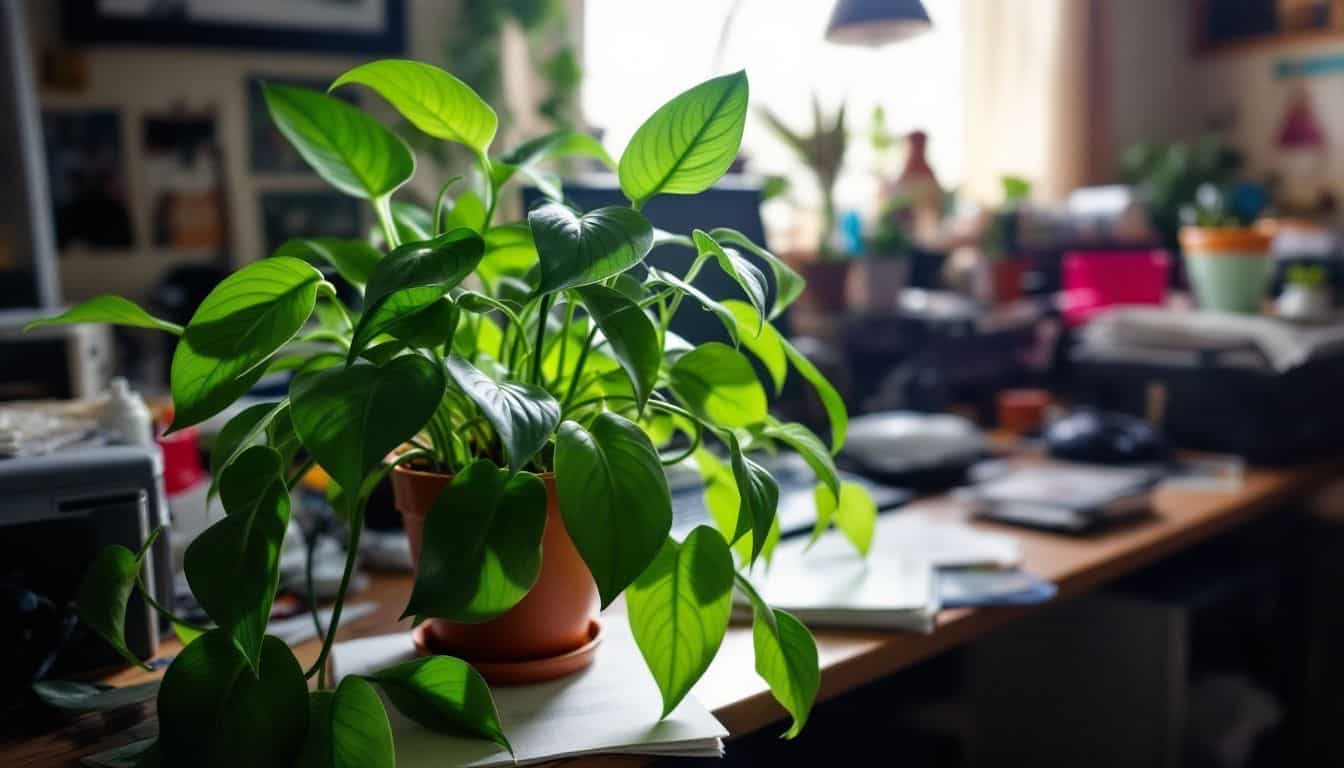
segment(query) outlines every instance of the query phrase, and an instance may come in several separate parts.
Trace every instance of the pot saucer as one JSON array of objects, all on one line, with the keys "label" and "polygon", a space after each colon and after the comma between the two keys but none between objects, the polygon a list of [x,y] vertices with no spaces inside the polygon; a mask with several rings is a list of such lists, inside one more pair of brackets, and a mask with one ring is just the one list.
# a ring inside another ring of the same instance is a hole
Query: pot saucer
[{"label": "pot saucer", "polygon": [[[591,619],[587,634],[588,640],[580,647],[556,656],[518,661],[489,661],[466,659],[482,676],[491,685],[521,685],[537,683],[563,677],[585,668],[591,664],[602,639],[602,624],[596,619]],[[438,655],[426,643],[428,624],[421,624],[413,629],[412,636],[418,656]]]}]

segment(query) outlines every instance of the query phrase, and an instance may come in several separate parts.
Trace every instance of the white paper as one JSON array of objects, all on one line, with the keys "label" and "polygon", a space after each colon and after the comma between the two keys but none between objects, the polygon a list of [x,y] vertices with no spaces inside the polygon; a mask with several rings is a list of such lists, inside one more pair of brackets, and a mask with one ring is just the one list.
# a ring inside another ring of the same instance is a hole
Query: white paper
[{"label": "white paper", "polygon": [[[581,754],[609,753],[704,757],[721,757],[726,729],[692,696],[687,696],[668,718],[660,722],[661,696],[639,653],[623,615],[603,616],[603,637],[592,666],[566,678],[530,686],[492,686],[501,725],[521,765]],[[452,737],[424,729],[389,707],[399,768],[429,768],[505,766],[514,762],[503,748],[485,741]],[[332,653],[333,675],[364,674],[416,656],[409,632],[335,644]]]},{"label": "white paper", "polygon": [[[990,567],[1009,568],[1020,564],[1022,557],[1018,541],[1011,535],[981,530],[960,522],[933,519],[915,510],[879,515],[871,552],[909,560],[923,560],[938,568]],[[849,545],[842,541],[818,541],[817,547],[824,545],[833,548]]]}]

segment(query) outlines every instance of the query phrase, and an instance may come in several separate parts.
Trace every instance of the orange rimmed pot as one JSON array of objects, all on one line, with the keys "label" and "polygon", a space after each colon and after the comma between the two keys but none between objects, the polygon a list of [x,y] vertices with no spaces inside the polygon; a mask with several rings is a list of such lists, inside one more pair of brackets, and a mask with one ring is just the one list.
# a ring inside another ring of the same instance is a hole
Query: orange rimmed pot
[{"label": "orange rimmed pot", "polygon": [[[592,646],[599,598],[595,582],[565,529],[558,505],[553,473],[541,475],[547,491],[548,502],[547,519],[542,542],[542,564],[536,584],[516,606],[493,620],[477,624],[467,624],[432,618],[424,623],[424,645],[427,652],[451,655],[476,663],[489,680],[492,676],[484,667],[503,670],[500,682],[527,682],[557,675],[546,675],[547,661],[571,657],[575,651]],[[452,480],[452,476],[399,466],[391,473],[395,504],[403,519],[413,561],[418,565],[426,517],[440,494]],[[565,671],[575,671],[591,661],[590,653],[579,667],[570,662]],[[452,514],[472,514],[472,509],[451,510]],[[541,677],[527,677],[540,671]]]}]

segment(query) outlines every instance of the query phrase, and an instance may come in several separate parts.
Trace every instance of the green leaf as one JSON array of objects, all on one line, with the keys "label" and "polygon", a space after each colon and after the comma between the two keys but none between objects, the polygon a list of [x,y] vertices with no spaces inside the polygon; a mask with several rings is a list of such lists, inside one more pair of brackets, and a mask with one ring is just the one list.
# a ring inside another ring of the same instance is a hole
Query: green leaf
[{"label": "green leaf", "polygon": [[180,652],[164,675],[158,699],[159,737],[165,765],[248,766],[252,768],[291,768],[301,755],[309,714],[307,685],[300,665],[284,642],[268,635],[263,642],[258,676],[247,671],[247,663],[225,631],[216,629],[203,635]]},{"label": "green leaf", "polygon": [[837,453],[843,446],[848,424],[848,413],[843,399],[834,387],[817,368],[788,341],[782,340],[784,351],[790,362],[803,378],[811,384],[822,403],[824,409],[827,413],[831,432],[831,453]]},{"label": "green leaf", "polygon": [[835,494],[840,493],[840,480],[832,455],[815,435],[806,427],[797,423],[787,423],[781,424],[771,423],[762,431],[763,435],[784,443],[802,456],[805,461],[821,481]]},{"label": "green leaf", "polygon": [[827,486],[819,485],[813,490],[817,512],[817,519],[812,535],[813,542],[827,529],[832,521],[862,556],[867,556],[874,534],[878,511],[874,502],[864,486],[851,482],[843,482],[840,487],[839,502]]},{"label": "green leaf", "polygon": [[383,690],[399,712],[429,730],[489,740],[512,752],[512,747],[503,733],[489,688],[477,671],[462,659],[446,656],[431,656],[402,663],[375,673],[372,678]]},{"label": "green leaf", "polygon": [[442,69],[418,61],[387,59],[368,63],[347,71],[332,84],[331,89],[350,83],[359,83],[371,88],[388,100],[403,116],[420,130],[431,136],[465,145],[479,155],[485,154],[496,133],[498,122],[495,112],[465,83]]},{"label": "green leaf", "polygon": [[380,123],[344,101],[311,90],[265,83],[263,93],[274,124],[311,167],[325,180],[344,193],[373,200],[385,198],[411,178],[415,168],[414,157],[404,142]]},{"label": "green leaf", "polygon": [[540,279],[537,292],[543,294],[597,282],[620,273],[641,262],[652,248],[652,228],[647,219],[636,210],[619,206],[600,208],[581,216],[562,204],[548,203],[531,211],[528,220],[540,261]]},{"label": "green leaf", "polygon": [[398,232],[399,242],[404,243],[429,240],[435,235],[434,227],[433,214],[428,210],[416,204],[404,201],[391,201],[390,208],[393,222]]},{"label": "green leaf", "polygon": [[566,129],[562,129],[525,142],[494,162],[491,167],[491,181],[496,191],[516,174],[521,173],[531,179],[546,196],[554,200],[560,200],[563,194],[558,185],[552,183],[550,176],[535,172],[534,166],[546,160],[567,157],[589,157],[599,160],[612,170],[616,170],[616,164],[598,140],[590,135]]},{"label": "green leaf", "polygon": [[657,193],[694,194],[709,188],[726,172],[737,155],[741,141],[748,105],[748,83],[744,71],[708,80],[684,92],[662,106],[635,132],[619,161],[619,182],[624,192],[637,208]]},{"label": "green leaf", "polygon": [[109,711],[151,700],[156,696],[160,686],[158,681],[120,687],[71,681],[42,681],[33,684],[32,690],[43,703],[57,709],[75,713]]},{"label": "green leaf", "polygon": [[283,243],[272,256],[295,258],[311,263],[320,262],[330,264],[346,280],[356,286],[362,286],[367,282],[374,267],[384,256],[366,241],[324,237],[291,239]]},{"label": "green leaf", "polygon": [[227,467],[246,449],[266,442],[267,429],[278,414],[288,408],[288,401],[258,403],[245,408],[232,417],[219,432],[210,450],[210,472],[213,490]]},{"label": "green leaf", "polygon": [[732,471],[739,495],[740,505],[733,542],[750,530],[752,534],[752,544],[748,564],[754,563],[764,547],[776,519],[779,497],[779,486],[770,473],[743,453],[737,438],[730,433],[729,441]]},{"label": "green leaf", "polygon": [[368,308],[355,329],[348,357],[353,361],[374,338],[398,322],[427,309],[464,280],[479,264],[484,252],[484,240],[470,229],[456,228],[430,240],[402,245],[377,264],[369,278],[365,298]]},{"label": "green leaf", "polygon": [[654,388],[662,360],[658,331],[649,317],[637,303],[618,291],[601,285],[590,285],[579,289],[583,304],[609,344],[612,354],[629,376],[641,409]]},{"label": "green leaf", "polygon": [[306,448],[329,475],[343,488],[358,488],[365,475],[382,461],[387,454],[415,435],[428,421],[442,398],[445,385],[443,373],[436,364],[418,355],[403,355],[382,366],[360,363],[348,368],[333,368],[297,376],[290,388],[291,416],[295,430]]},{"label": "green leaf", "polygon": [[766,396],[749,361],[739,352],[719,342],[709,342],[698,347],[679,358],[668,372],[670,384],[675,393],[699,416],[718,426],[731,427],[746,427],[764,421],[769,413]]},{"label": "green leaf", "polygon": [[467,191],[459,195],[451,208],[443,217],[444,232],[463,227],[479,233],[485,228],[487,213],[485,205],[479,196],[473,192]]},{"label": "green leaf", "polygon": [[758,315],[758,322],[748,331],[754,335],[762,329],[768,286],[765,276],[757,267],[734,250],[725,249],[701,230],[695,229],[692,236],[698,252],[702,256],[712,257],[724,272],[730,276],[743,290]]},{"label": "green leaf", "polygon": [[445,359],[445,368],[449,376],[468,397],[477,405],[500,439],[512,472],[518,472],[544,447],[560,420],[560,405],[544,388],[515,382],[496,382],[463,358],[453,355]]},{"label": "green leaf", "polygon": [[395,768],[396,762],[392,729],[382,700],[370,682],[358,676],[346,676],[334,692],[317,691],[310,694],[307,742],[303,752],[302,768]]},{"label": "green leaf", "polygon": [[184,571],[194,597],[220,629],[227,632],[254,671],[258,668],[262,645],[278,583],[280,553],[290,517],[290,502],[280,455],[268,446],[248,447],[224,472],[220,480],[220,496],[227,514],[196,537],[187,548],[184,557]]},{"label": "green leaf", "polygon": [[[451,298],[445,296],[410,315],[399,319],[387,326],[386,333],[402,342],[394,346],[400,349],[410,348],[431,348],[440,347],[454,335],[460,319],[459,309]],[[378,358],[369,354],[375,349],[380,349],[389,345],[384,344],[362,350],[361,354],[379,364],[386,362],[391,357]],[[384,307],[401,302],[388,301]],[[386,350],[389,354],[394,350]]]},{"label": "green leaf", "polygon": [[[774,696],[792,716],[793,723],[783,736],[790,739],[796,737],[806,724],[818,691],[820,680],[818,651],[813,637],[808,629],[793,615],[783,610],[775,610],[763,605],[757,606],[753,624],[753,641],[757,673],[767,682]],[[764,611],[774,611],[770,617],[765,616]]]},{"label": "green leaf", "polygon": [[787,377],[788,361],[784,348],[784,339],[774,327],[761,321],[761,317],[756,309],[742,301],[731,300],[723,302],[723,307],[731,314],[737,326],[740,343],[761,361],[773,381],[776,394],[780,393]]},{"label": "green leaf", "polygon": [[205,633],[205,630],[176,621],[171,622],[174,634],[178,640],[184,647],[193,642]]},{"label": "green leaf", "polygon": [[112,646],[128,663],[149,670],[148,666],[130,651],[124,639],[124,629],[127,606],[136,583],[148,545],[137,554],[120,545],[111,545],[100,551],[82,579],[76,597],[79,619]]},{"label": "green leaf", "polygon": [[479,459],[460,472],[435,501],[425,523],[420,556],[412,594],[403,616],[446,619],[457,622],[478,623],[492,619],[515,606],[530,591],[541,569],[541,544],[547,516],[547,492],[540,478],[527,473],[515,474],[497,467],[487,459]]},{"label": "green leaf", "polygon": [[103,295],[80,303],[60,315],[33,320],[24,326],[24,332],[39,327],[54,325],[86,323],[100,323],[160,330],[179,335],[183,333],[182,326],[153,317],[138,305],[119,296]]},{"label": "green leaf", "polygon": [[722,536],[709,526],[698,526],[679,544],[672,538],[667,539],[655,559],[626,592],[630,626],[642,655],[660,690],[663,702],[662,718],[666,718],[678,705],[705,671],[717,653],[727,629],[732,606],[733,566],[732,556]]},{"label": "green leaf", "polygon": [[570,420],[561,425],[557,436],[554,460],[558,500],[566,529],[597,583],[603,609],[646,569],[660,549],[671,527],[671,498],[658,454],[644,431],[636,424],[612,412],[602,412],[592,422],[591,431]]},{"label": "green leaf", "polygon": [[740,334],[736,318],[724,305],[711,298],[694,286],[671,273],[649,267],[649,279],[656,282],[660,282],[676,289],[694,298],[703,308],[716,316],[723,325],[731,340],[736,344],[740,342]]},{"label": "green leaf", "polygon": [[710,237],[721,244],[734,245],[754,254],[764,260],[771,269],[775,280],[776,293],[774,303],[767,319],[772,320],[777,317],[801,295],[805,287],[805,281],[799,273],[772,253],[752,241],[744,234],[736,230],[728,228],[715,228],[710,231]]},{"label": "green leaf", "polygon": [[502,276],[521,277],[538,262],[538,255],[529,226],[524,221],[490,228],[484,235],[485,245],[485,254],[478,268],[478,273],[487,280],[492,281]]},{"label": "green leaf", "polygon": [[264,373],[266,361],[297,334],[312,313],[321,276],[315,268],[297,259],[281,257],[254,262],[226,278],[210,292],[196,311],[174,353],[170,374],[175,416],[170,432],[202,421],[218,413],[247,392]]}]

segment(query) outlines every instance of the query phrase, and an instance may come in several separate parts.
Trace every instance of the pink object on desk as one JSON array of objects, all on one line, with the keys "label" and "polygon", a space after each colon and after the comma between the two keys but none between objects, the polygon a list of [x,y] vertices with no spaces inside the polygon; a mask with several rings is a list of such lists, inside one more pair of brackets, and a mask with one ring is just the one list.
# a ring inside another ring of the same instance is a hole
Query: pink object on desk
[{"label": "pink object on desk", "polygon": [[1066,324],[1071,327],[1082,325],[1104,309],[1117,305],[1161,305],[1165,302],[1170,268],[1170,258],[1167,251],[1160,250],[1068,252],[1063,259],[1063,314]]}]

